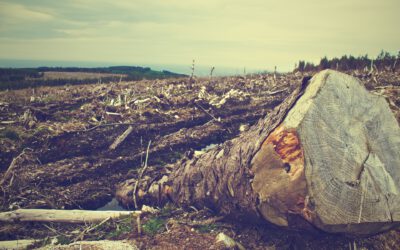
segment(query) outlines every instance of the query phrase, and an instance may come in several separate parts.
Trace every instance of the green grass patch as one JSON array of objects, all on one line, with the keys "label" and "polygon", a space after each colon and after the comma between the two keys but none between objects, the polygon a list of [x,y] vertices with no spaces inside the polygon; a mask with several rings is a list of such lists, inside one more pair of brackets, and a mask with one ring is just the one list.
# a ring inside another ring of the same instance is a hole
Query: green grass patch
[{"label": "green grass patch", "polygon": [[152,218],[147,221],[147,222],[143,224],[142,229],[143,227],[143,232],[151,236],[153,236],[164,231],[165,230],[165,226],[166,220],[158,217],[154,218]]},{"label": "green grass patch", "polygon": [[[105,236],[106,239],[116,239],[122,235],[129,233],[133,231],[136,224],[132,216],[129,216],[119,221],[113,225],[111,229],[109,227],[108,232]],[[104,230],[105,228],[101,229]]]}]

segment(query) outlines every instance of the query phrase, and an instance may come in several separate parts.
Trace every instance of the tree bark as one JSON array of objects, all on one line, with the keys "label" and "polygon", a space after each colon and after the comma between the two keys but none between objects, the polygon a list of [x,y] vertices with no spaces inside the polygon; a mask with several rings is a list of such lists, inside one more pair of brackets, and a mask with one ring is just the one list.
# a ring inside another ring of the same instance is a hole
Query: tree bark
[{"label": "tree bark", "polygon": [[326,70],[317,74],[309,81],[304,81],[300,87],[270,114],[238,137],[223,144],[197,157],[183,159],[173,167],[166,183],[164,177],[161,183],[153,183],[148,193],[159,198],[164,194],[177,204],[212,208],[224,214],[247,219],[260,220],[260,218],[277,225],[292,228],[306,228],[312,225],[326,232],[365,235],[377,233],[400,225],[400,132],[399,125],[384,98],[370,93],[353,77],[331,70]]}]

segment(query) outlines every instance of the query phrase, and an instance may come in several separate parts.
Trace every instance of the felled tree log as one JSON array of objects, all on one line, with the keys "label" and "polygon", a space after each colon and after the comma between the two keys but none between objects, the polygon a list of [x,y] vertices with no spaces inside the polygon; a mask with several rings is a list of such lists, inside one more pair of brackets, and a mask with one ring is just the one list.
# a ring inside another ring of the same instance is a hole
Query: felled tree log
[{"label": "felled tree log", "polygon": [[85,223],[100,222],[108,218],[114,219],[119,217],[133,215],[140,216],[140,211],[100,211],[78,210],[66,210],[44,209],[17,209],[19,210],[4,212],[0,213],[0,222],[13,222],[17,221],[28,222],[52,222],[75,223]]},{"label": "felled tree log", "polygon": [[398,226],[400,222],[400,133],[399,125],[384,98],[370,93],[353,77],[331,70],[326,70],[317,74],[307,83],[307,81],[270,114],[237,138],[230,140],[198,157],[182,160],[174,166],[167,183],[163,177],[163,184],[153,183],[149,190],[156,190],[158,196],[165,194],[177,204],[213,208],[224,214],[258,220],[262,218],[276,225],[292,228],[306,228],[312,225],[326,232],[337,232],[364,235],[376,233]]}]

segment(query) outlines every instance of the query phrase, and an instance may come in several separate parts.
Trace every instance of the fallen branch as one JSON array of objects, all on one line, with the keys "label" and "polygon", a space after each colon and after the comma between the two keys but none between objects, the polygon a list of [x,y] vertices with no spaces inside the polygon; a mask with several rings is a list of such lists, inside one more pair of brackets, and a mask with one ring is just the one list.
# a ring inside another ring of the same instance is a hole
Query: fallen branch
[{"label": "fallen branch", "polygon": [[10,178],[13,173],[13,171],[17,165],[17,161],[25,154],[25,148],[18,156],[13,159],[9,167],[3,177],[3,178],[0,183],[0,186],[3,186],[6,181]]},{"label": "fallen branch", "polygon": [[17,209],[19,210],[4,212],[0,213],[0,222],[13,222],[17,221],[30,222],[51,222],[74,223],[81,223],[100,222],[108,218],[115,219],[124,216],[140,216],[141,211],[100,211],[78,210],[66,210],[44,209]]},{"label": "fallen branch", "polygon": [[8,125],[16,123],[16,121],[1,121],[0,124],[4,125]]},{"label": "fallen branch", "polygon": [[215,116],[210,113],[200,105],[197,103],[194,104],[197,106],[203,111],[215,120],[215,121],[220,122],[221,120],[220,118],[216,118]]},{"label": "fallen branch", "polygon": [[111,217],[108,217],[102,221],[98,224],[90,227],[88,227],[79,234],[74,240],[74,242],[78,241],[79,240],[83,240],[85,234],[89,233],[95,229],[99,227],[111,219]]},{"label": "fallen branch", "polygon": [[148,144],[147,150],[146,153],[145,164],[142,170],[139,175],[134,187],[133,193],[133,197],[135,209],[137,209],[138,208],[136,198],[137,192],[137,188],[139,184],[139,182],[142,178],[144,173],[146,170],[148,166],[148,159],[149,151],[151,143],[151,139]]},{"label": "fallen branch", "polygon": [[133,130],[133,127],[131,126],[129,126],[128,129],[124,130],[126,131],[118,137],[117,137],[115,141],[110,145],[109,150],[115,150],[129,135]]},{"label": "fallen branch", "polygon": [[267,91],[266,93],[269,95],[274,95],[287,91],[287,88],[283,88],[285,89],[282,89],[274,91]]},{"label": "fallen branch", "polygon": [[96,129],[101,127],[114,126],[119,126],[126,125],[124,126],[131,125],[129,126],[138,125],[134,123],[108,123],[106,124],[100,124],[90,128],[81,130],[67,131],[70,133],[71,133],[88,132]]}]

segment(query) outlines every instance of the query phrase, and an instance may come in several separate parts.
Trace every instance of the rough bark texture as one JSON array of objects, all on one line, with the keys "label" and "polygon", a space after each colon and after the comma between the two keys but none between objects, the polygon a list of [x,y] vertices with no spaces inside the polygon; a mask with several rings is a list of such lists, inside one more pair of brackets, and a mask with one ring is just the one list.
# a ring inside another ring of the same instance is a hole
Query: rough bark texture
[{"label": "rough bark texture", "polygon": [[249,219],[263,218],[277,225],[295,228],[309,227],[311,224],[327,232],[343,232],[361,235],[376,233],[397,226],[400,220],[399,184],[400,178],[400,129],[384,98],[369,93],[355,78],[327,69],[313,77],[306,88],[306,81],[290,96],[270,114],[237,138],[226,142],[198,157],[183,160],[175,165],[169,177],[170,183],[167,192],[172,200],[181,205],[190,205],[213,208],[224,214]]},{"label": "rough bark texture", "polygon": [[178,163],[169,178],[172,182],[172,191],[169,191],[172,199],[176,202],[182,205],[193,205],[201,207],[207,207],[215,209],[222,213],[240,218],[253,219],[257,219],[261,216],[258,210],[259,198],[252,188],[252,184],[254,175],[250,167],[254,156],[273,129],[277,127],[302,93],[308,81],[304,81],[302,85],[278,107],[265,118],[260,120],[256,125],[251,127],[247,132],[243,133],[238,137],[214,148],[198,158],[189,159],[185,159]]}]

